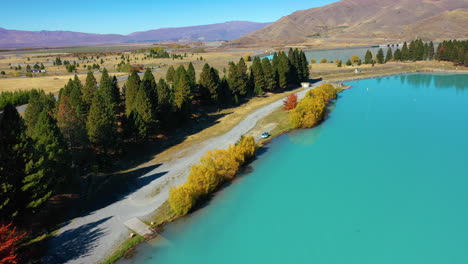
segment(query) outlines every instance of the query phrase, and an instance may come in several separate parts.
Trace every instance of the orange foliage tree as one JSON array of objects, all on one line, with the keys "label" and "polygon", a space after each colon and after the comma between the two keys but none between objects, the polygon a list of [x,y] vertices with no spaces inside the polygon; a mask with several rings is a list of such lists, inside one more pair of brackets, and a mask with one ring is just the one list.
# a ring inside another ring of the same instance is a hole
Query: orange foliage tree
[{"label": "orange foliage tree", "polygon": [[286,110],[291,110],[295,108],[297,106],[298,100],[297,94],[291,94],[283,101],[284,107],[283,109]]},{"label": "orange foliage tree", "polygon": [[18,232],[12,224],[7,225],[0,225],[0,263],[5,264],[14,264],[19,263],[19,259],[16,253],[19,241],[27,234]]}]

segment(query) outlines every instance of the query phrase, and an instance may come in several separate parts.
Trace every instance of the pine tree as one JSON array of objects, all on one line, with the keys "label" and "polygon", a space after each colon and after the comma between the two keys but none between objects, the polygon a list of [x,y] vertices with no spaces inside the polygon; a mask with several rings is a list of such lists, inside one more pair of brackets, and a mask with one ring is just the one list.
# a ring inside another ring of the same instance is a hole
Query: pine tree
[{"label": "pine tree", "polygon": [[86,79],[85,84],[83,87],[82,94],[83,103],[85,104],[85,110],[87,114],[89,111],[90,106],[92,102],[93,97],[97,90],[97,81],[94,75],[91,71],[88,71]]},{"label": "pine tree", "polygon": [[289,60],[284,52],[280,52],[279,55],[279,60],[278,71],[279,73],[283,73],[283,81],[285,82],[281,82],[281,74],[280,76],[280,80],[279,84],[281,89],[287,89],[288,85],[289,84],[293,83],[297,80],[296,79],[294,75],[295,74],[292,70],[292,66]]},{"label": "pine tree", "polygon": [[349,58],[346,63],[347,66],[351,66],[352,64],[351,60]]},{"label": "pine tree", "polygon": [[[140,89],[144,89],[149,100],[151,107],[151,112],[153,121],[154,120],[156,120],[156,114],[158,106],[157,91],[157,86],[156,81],[153,74],[150,69],[147,69],[143,77],[140,85]],[[142,114],[141,111],[140,114]]]},{"label": "pine tree", "polygon": [[78,78],[76,74],[75,77],[73,81],[69,82],[68,86],[69,86],[67,95],[69,96],[70,102],[76,111],[78,116],[81,118],[85,117],[86,110],[86,106],[84,102],[83,103],[82,86],[81,82]]},{"label": "pine tree", "polygon": [[239,92],[242,95],[246,95],[248,92],[248,82],[249,78],[247,72],[247,66],[243,58],[241,58],[238,63],[236,68],[238,72],[240,86],[238,86]]},{"label": "pine tree", "polygon": [[424,57],[425,52],[424,48],[424,44],[422,40],[420,39],[416,41],[416,45],[415,60],[422,61],[420,60],[425,60]]},{"label": "pine tree", "polygon": [[434,58],[435,53],[434,46],[433,42],[432,41],[429,43],[428,50],[428,58],[429,60],[433,60]]},{"label": "pine tree", "polygon": [[397,48],[394,53],[394,60],[397,61],[401,61],[402,59],[402,55],[400,49]]},{"label": "pine tree", "polygon": [[342,67],[342,62],[340,59],[337,65],[337,67]]},{"label": "pine tree", "polygon": [[230,87],[233,93],[238,94],[242,96],[245,96],[248,92],[247,88],[248,81],[247,68],[243,59],[242,60],[242,57],[237,65],[232,62],[229,63],[228,78],[229,87]]},{"label": "pine tree", "polygon": [[181,73],[175,75],[177,78],[175,82],[174,89],[174,106],[177,111],[183,116],[188,116],[190,113],[190,108],[192,97],[190,86],[190,82],[188,77],[184,70],[179,72]]},{"label": "pine tree", "polygon": [[22,191],[25,192],[28,198],[28,207],[37,210],[53,193],[57,186],[66,182],[67,178],[67,172],[70,165],[70,158],[65,141],[53,117],[46,111],[41,111],[39,118],[34,130],[32,137],[35,142],[35,152],[37,162],[28,164],[28,169],[34,172],[25,177]]},{"label": "pine tree", "polygon": [[370,50],[367,50],[365,56],[364,63],[367,64],[371,64],[373,59],[373,56]]},{"label": "pine tree", "polygon": [[175,74],[175,70],[173,66],[171,65],[168,69],[166,74],[166,78],[167,82],[171,83],[171,85],[174,81]]},{"label": "pine tree", "polygon": [[389,47],[386,54],[385,61],[386,62],[392,61],[393,57],[392,48]]},{"label": "pine tree", "polygon": [[300,75],[298,67],[299,64],[298,51],[297,49],[293,50],[291,47],[288,52],[288,62],[289,68],[287,72],[288,79],[288,83],[298,83],[298,75]]},{"label": "pine tree", "polygon": [[378,51],[378,52],[376,56],[377,61],[379,64],[383,64],[384,62],[384,54],[382,49],[381,47]]},{"label": "pine tree", "polygon": [[220,79],[219,86],[219,94],[218,101],[219,101],[221,105],[227,105],[232,104],[233,100],[233,96],[232,91],[229,86],[229,84],[226,76],[224,76]]},{"label": "pine tree", "polygon": [[140,86],[141,81],[137,71],[132,71],[126,83],[125,98],[125,105],[126,115],[129,116],[131,112],[134,108],[134,102]]},{"label": "pine tree", "polygon": [[219,102],[218,101],[219,93],[219,83],[220,81],[219,76],[216,70],[208,65],[209,64],[205,64],[200,75],[199,82],[200,91],[201,97],[205,100],[211,101],[215,103]]},{"label": "pine tree", "polygon": [[273,91],[276,90],[277,85],[276,83],[275,72],[273,69],[269,59],[267,58],[263,58],[262,61],[262,68],[264,73],[265,81],[265,90],[269,91]]},{"label": "pine tree", "polygon": [[302,75],[300,79],[300,81],[309,81],[309,64],[305,54],[301,49],[300,56],[300,62],[302,70]]},{"label": "pine tree", "polygon": [[262,67],[261,61],[259,57],[255,57],[255,58],[251,67],[251,73],[253,77],[254,83],[254,90],[255,94],[259,96],[263,94],[264,90],[266,90],[266,84],[264,74]]},{"label": "pine tree", "polygon": [[169,85],[165,80],[161,78],[157,86],[157,91],[158,97],[157,95],[158,101],[158,106],[170,105],[173,100],[173,97],[172,92]]},{"label": "pine tree", "polygon": [[158,83],[157,87],[158,99],[158,117],[163,127],[168,125],[170,122],[171,117],[170,115],[172,111],[173,94],[169,84],[163,79],[161,78]]},{"label": "pine tree", "polygon": [[199,82],[199,91],[200,97],[204,100],[210,100],[211,96],[211,92],[210,91],[209,86],[212,85],[213,80],[211,80],[211,75],[210,70],[211,72],[211,66],[210,68],[209,64],[205,63],[205,64],[200,75]]},{"label": "pine tree", "polygon": [[423,54],[423,60],[427,60],[429,55],[428,52],[429,54],[429,47],[428,43],[424,43],[423,50],[424,51]]},{"label": "pine tree", "polygon": [[26,126],[26,131],[28,136],[31,136],[33,132],[38,119],[40,113],[45,110],[51,114],[55,106],[55,99],[52,93],[47,94],[42,90],[32,90],[31,93],[29,102],[27,107],[24,113],[24,119]]},{"label": "pine tree", "polygon": [[147,90],[143,88],[140,88],[135,99],[135,107],[134,109],[138,115],[138,120],[136,120],[140,122],[134,125],[138,128],[138,134],[141,138],[146,139],[149,135],[153,126],[154,122],[153,118],[155,115],[153,112],[151,101]]},{"label": "pine tree", "polygon": [[117,111],[117,109],[120,104],[120,90],[116,81],[116,78],[114,81],[114,78],[110,77],[106,68],[104,68],[102,72],[101,80],[100,81],[99,90],[103,91],[102,95],[107,99],[105,100],[109,102],[114,105],[112,106],[116,109],[114,110]]},{"label": "pine tree", "polygon": [[238,83],[239,81],[237,67],[235,63],[231,61],[230,63],[229,61],[228,75],[227,79],[230,89],[231,90],[233,94],[235,94],[239,93],[239,89],[238,88],[239,84]]},{"label": "pine tree", "polygon": [[193,62],[190,62],[187,69],[187,72],[191,86],[195,86],[196,84],[196,75],[194,67],[192,63]]},{"label": "pine tree", "polygon": [[114,148],[116,144],[118,135],[117,131],[116,118],[113,105],[109,103],[108,99],[106,99],[106,95],[104,91],[98,90],[93,99],[88,117],[87,127],[88,131],[88,136],[91,143],[98,147],[102,147],[105,152],[110,149]]},{"label": "pine tree", "polygon": [[75,108],[71,103],[71,101],[66,94],[62,94],[60,100],[58,107],[57,114],[57,124],[61,131],[68,145],[70,150],[81,149],[87,145],[86,130],[85,122],[82,116],[79,116]]},{"label": "pine tree", "polygon": [[188,78],[186,69],[185,68],[183,65],[180,65],[176,70],[174,76],[173,86],[175,87],[179,85],[178,84],[181,78],[185,78],[186,77]]},{"label": "pine tree", "polygon": [[0,114],[0,221],[10,221],[19,214],[23,212],[27,202],[21,190],[22,182],[26,176],[26,166],[31,160],[32,146],[31,141],[27,136],[25,132],[25,126],[15,107],[8,103]]},{"label": "pine tree", "polygon": [[411,41],[408,46],[408,60],[415,61],[416,61],[417,53],[417,45],[415,41]]},{"label": "pine tree", "polygon": [[410,59],[410,56],[408,47],[406,42],[404,42],[401,52],[401,59],[402,61],[406,61]]}]

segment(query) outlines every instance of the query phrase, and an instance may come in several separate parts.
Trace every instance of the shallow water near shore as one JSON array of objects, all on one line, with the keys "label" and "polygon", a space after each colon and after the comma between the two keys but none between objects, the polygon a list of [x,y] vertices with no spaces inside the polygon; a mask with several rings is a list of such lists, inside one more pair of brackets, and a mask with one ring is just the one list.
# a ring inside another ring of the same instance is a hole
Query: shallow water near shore
[{"label": "shallow water near shore", "polygon": [[468,243],[468,162],[468,74],[408,74],[348,82],[353,88],[342,93],[327,120],[317,128],[292,132],[274,139],[249,169],[232,184],[218,193],[205,207],[191,215],[166,226],[165,231],[159,238],[139,246],[135,257],[118,263],[169,264],[206,263],[286,263],[361,264],[468,263],[467,247]]}]

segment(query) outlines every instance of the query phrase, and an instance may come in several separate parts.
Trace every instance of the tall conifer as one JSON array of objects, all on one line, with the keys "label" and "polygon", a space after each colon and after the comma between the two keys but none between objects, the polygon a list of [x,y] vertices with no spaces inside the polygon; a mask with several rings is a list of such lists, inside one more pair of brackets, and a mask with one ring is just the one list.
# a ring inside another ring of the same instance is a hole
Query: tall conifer
[{"label": "tall conifer", "polygon": [[91,71],[88,71],[86,79],[85,84],[82,91],[83,95],[83,101],[85,105],[86,111],[87,114],[89,111],[90,106],[92,102],[93,97],[97,90],[97,81],[94,75]]},{"label": "tall conifer", "polygon": [[126,115],[129,116],[131,112],[134,108],[134,104],[136,96],[140,87],[141,80],[137,72],[138,71],[132,71],[126,83],[125,107]]}]

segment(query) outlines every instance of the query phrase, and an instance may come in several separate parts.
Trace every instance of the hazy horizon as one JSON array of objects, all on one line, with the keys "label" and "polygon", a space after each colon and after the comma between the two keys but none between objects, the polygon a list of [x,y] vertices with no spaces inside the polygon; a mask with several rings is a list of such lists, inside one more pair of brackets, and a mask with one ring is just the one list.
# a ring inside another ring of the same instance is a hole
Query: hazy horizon
[{"label": "hazy horizon", "polygon": [[79,2],[79,5],[70,6],[56,0],[39,2],[27,0],[21,9],[13,2],[7,2],[2,5],[3,11],[2,21],[0,21],[0,28],[11,30],[38,31],[42,30],[53,31],[70,31],[101,34],[116,34],[125,35],[135,32],[163,28],[185,27],[228,22],[233,21],[245,21],[261,23],[273,22],[296,11],[321,6],[332,3],[339,0],[320,0],[314,1],[292,0],[287,3],[278,0],[264,1],[266,0],[257,1],[239,0],[235,2],[216,2],[205,0],[195,2],[186,0],[179,1],[157,2],[145,0],[138,2],[138,6],[129,2],[107,0],[98,2],[86,0]]}]

